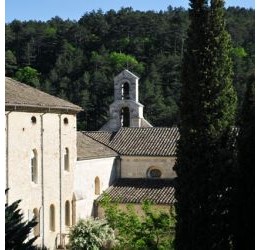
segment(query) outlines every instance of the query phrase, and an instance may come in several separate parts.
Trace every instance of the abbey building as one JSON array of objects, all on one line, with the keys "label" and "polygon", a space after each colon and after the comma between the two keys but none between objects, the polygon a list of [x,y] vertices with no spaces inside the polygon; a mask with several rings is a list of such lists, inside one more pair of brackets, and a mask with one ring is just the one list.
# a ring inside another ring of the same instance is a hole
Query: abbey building
[{"label": "abbey building", "polygon": [[49,249],[65,249],[68,239],[69,228],[80,218],[86,218],[90,216],[102,216],[102,210],[98,203],[102,198],[103,191],[109,194],[112,199],[118,199],[121,205],[132,203],[139,206],[144,199],[150,199],[161,209],[168,209],[174,201],[173,179],[175,174],[172,168],[175,162],[175,156],[176,142],[179,136],[177,128],[160,128],[154,127],[143,117],[143,107],[138,98],[138,90],[139,78],[126,69],[114,78],[114,101],[110,106],[110,120],[98,131],[77,131],[76,120],[76,114],[81,111],[80,107],[71,103],[38,90],[9,78],[5,80],[6,154],[6,186],[9,190],[6,196],[8,204],[20,199],[22,199],[20,206],[26,219],[30,220],[34,217],[39,221],[30,236],[38,236],[35,243],[39,246],[45,246]]}]

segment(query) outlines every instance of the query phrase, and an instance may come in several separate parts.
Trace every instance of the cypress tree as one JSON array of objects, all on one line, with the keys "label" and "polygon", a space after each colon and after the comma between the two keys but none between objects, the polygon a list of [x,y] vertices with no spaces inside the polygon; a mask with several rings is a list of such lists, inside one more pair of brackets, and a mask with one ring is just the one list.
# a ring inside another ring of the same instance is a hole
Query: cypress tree
[{"label": "cypress tree", "polygon": [[225,29],[223,8],[225,3],[221,0],[212,0],[208,6],[208,0],[191,0],[189,12],[191,22],[186,43],[186,49],[183,60],[181,81],[182,85],[180,103],[180,111],[181,121],[179,125],[180,137],[177,149],[177,160],[174,168],[177,174],[175,196],[177,201],[175,205],[176,207],[177,218],[175,244],[176,249],[196,250],[217,249],[230,249],[231,239],[230,217],[233,164],[233,137],[232,129],[234,124],[237,98],[232,83],[232,64],[230,56],[231,45],[230,38]]},{"label": "cypress tree", "polygon": [[254,74],[252,74],[249,80],[245,97],[241,116],[239,136],[238,137],[238,164],[239,168],[238,177],[238,189],[236,193],[235,199],[236,211],[237,213],[235,218],[236,222],[235,233],[235,249],[239,250],[244,249],[252,250],[255,249],[255,177],[255,116],[254,109],[255,111],[254,96]]}]

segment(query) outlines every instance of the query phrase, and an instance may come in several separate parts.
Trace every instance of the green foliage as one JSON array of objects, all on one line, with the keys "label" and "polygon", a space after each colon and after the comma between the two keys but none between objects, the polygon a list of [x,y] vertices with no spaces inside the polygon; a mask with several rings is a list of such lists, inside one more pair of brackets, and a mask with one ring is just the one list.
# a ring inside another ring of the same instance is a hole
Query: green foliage
[{"label": "green foliage", "polygon": [[[165,11],[156,12],[152,11],[135,11],[131,8],[123,8],[118,11],[110,10],[105,13],[100,10],[87,13],[77,21],[63,20],[59,17],[54,17],[46,22],[34,21],[23,22],[16,20],[6,25],[5,31],[6,49],[6,76],[14,77],[17,70],[29,66],[40,73],[40,88],[47,92],[64,98],[82,107],[85,103],[85,98],[89,106],[79,115],[78,128],[85,130],[97,130],[106,122],[110,103],[113,101],[113,77],[126,67],[140,77],[139,87],[140,93],[140,101],[145,107],[145,114],[148,120],[155,126],[170,126],[179,122],[179,100],[181,84],[180,74],[183,55],[185,49],[186,31],[189,24],[188,11],[182,8],[174,8],[170,7]],[[254,10],[230,7],[225,11],[226,17],[226,25],[232,37],[232,45],[235,49],[231,51],[234,69],[233,83],[236,88],[239,100],[238,104],[241,109],[246,88],[246,79],[249,74],[249,70],[254,67],[254,44],[255,39],[254,32]],[[101,75],[101,84],[93,82],[100,77],[95,76],[97,70]],[[83,84],[83,75],[87,72],[87,84]],[[98,85],[97,90],[92,93],[93,85]],[[151,98],[147,95],[156,92],[156,96]],[[92,104],[99,100],[96,106]]]},{"label": "green foliage", "polygon": [[15,78],[19,81],[25,83],[34,87],[39,87],[40,85],[39,77],[40,75],[36,69],[29,67],[31,66],[27,66],[23,68],[20,68],[15,74]]},{"label": "green foliage", "polygon": [[118,207],[118,203],[114,203],[110,201],[110,198],[106,195],[99,205],[104,208],[105,216],[108,222],[112,228],[116,230],[119,243],[116,249],[125,249],[129,250],[144,249],[154,250],[161,249],[173,249],[174,225],[174,212],[170,213],[163,211],[158,211],[154,208],[152,203],[146,200],[141,206],[142,211],[138,212],[133,205],[127,205],[125,210]]},{"label": "green foliage", "polygon": [[102,248],[103,247],[107,247],[111,245],[113,246],[116,242],[115,241],[115,237],[114,232],[109,226],[105,220],[95,219],[90,218],[86,220],[80,219],[77,223],[77,224],[72,227],[69,234],[69,240],[70,248],[76,250],[81,250],[85,249],[90,250],[97,250]]},{"label": "green foliage", "polygon": [[134,56],[128,55],[127,55],[123,53],[112,52],[111,54],[110,52],[109,58],[111,65],[115,68],[117,72],[121,71],[125,68],[126,68],[132,71],[135,71],[139,73],[143,72],[144,68],[143,64],[138,62]]},{"label": "green foliage", "polygon": [[242,47],[236,47],[232,49],[232,55],[242,58],[247,56],[247,54],[244,48]]},{"label": "green foliage", "polygon": [[180,135],[177,150],[177,158],[175,169],[177,173],[176,188],[176,207],[177,217],[175,244],[176,249],[231,249],[232,230],[231,225],[231,209],[234,172],[234,136],[232,132],[235,121],[237,98],[232,83],[232,77],[231,42],[229,34],[225,31],[223,1],[211,1],[210,7],[207,1],[198,1],[190,0],[191,9],[189,11],[191,22],[188,32],[188,38],[186,42],[186,50],[183,61],[182,75],[181,104],[180,108],[181,122],[179,127]]},{"label": "green foliage", "polygon": [[23,215],[21,211],[18,207],[21,200],[18,200],[9,205],[5,203],[5,249],[10,250],[31,250],[36,249],[33,245],[33,243],[36,239],[36,237],[31,238],[28,240],[29,235],[34,226],[36,226],[37,222],[36,223],[34,219],[30,221],[24,221]]},{"label": "green foliage", "polygon": [[6,75],[9,76],[13,75],[17,68],[17,61],[15,56],[11,50],[7,50],[5,53],[5,67]]}]

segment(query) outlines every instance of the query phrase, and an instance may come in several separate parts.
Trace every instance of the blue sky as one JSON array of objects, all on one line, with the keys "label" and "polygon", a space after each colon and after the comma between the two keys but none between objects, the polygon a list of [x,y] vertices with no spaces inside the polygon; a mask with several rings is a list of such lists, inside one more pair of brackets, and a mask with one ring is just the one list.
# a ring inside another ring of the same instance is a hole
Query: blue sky
[{"label": "blue sky", "polygon": [[[66,19],[77,20],[84,14],[93,10],[98,10],[100,7],[104,12],[111,9],[118,10],[122,7],[131,7],[135,10],[153,10],[157,11],[162,10],[166,10],[169,5],[176,7],[181,7],[188,8],[188,0],[120,0],[5,0],[5,22],[9,23],[15,19],[22,20],[20,21],[29,20],[36,20],[47,21],[53,17],[58,16],[65,20]],[[248,8],[254,8],[254,0],[226,0],[226,7],[231,6],[238,6]]]}]

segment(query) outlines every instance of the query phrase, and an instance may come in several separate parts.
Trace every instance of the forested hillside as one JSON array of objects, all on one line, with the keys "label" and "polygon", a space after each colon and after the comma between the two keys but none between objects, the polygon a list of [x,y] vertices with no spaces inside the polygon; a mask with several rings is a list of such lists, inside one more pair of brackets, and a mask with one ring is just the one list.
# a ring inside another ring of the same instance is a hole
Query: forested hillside
[{"label": "forested hillside", "polygon": [[[105,13],[100,10],[87,13],[77,21],[63,20],[57,16],[46,22],[36,21],[29,21],[23,22],[16,20],[6,24],[6,75],[30,84],[52,94],[68,100],[86,109],[78,115],[78,128],[85,130],[97,130],[107,121],[109,104],[113,101],[113,77],[122,70],[126,68],[140,77],[140,102],[145,105],[144,111],[145,117],[155,126],[171,126],[177,123],[179,119],[178,111],[180,88],[180,73],[183,51],[185,46],[186,32],[189,24],[187,11],[182,8],[173,8],[169,6],[166,11],[155,12],[151,11],[144,12],[135,11],[131,8],[123,8],[118,11],[111,10]],[[247,78],[254,69],[254,10],[248,10],[241,8],[227,8],[226,13],[226,22],[227,28],[232,37],[233,47],[231,53],[234,65],[234,84],[237,91],[240,111],[243,98],[246,88]]]}]

